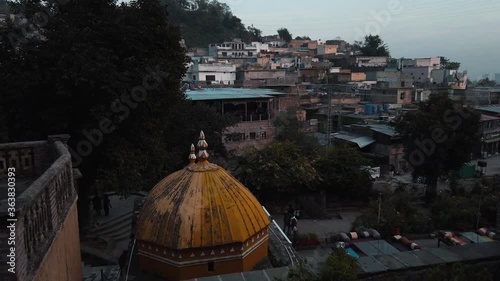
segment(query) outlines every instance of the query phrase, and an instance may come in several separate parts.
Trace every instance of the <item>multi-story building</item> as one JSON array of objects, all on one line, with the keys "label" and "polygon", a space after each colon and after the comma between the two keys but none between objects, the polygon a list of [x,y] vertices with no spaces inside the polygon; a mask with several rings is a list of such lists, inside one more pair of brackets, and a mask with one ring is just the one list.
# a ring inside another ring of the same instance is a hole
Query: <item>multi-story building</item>
[{"label": "multi-story building", "polygon": [[[2,220],[15,228],[2,227],[0,234],[2,239],[0,262],[0,279],[8,281],[82,280],[81,261],[77,204],[76,178],[79,172],[73,169],[71,156],[68,150],[67,143],[69,136],[50,136],[47,141],[38,141],[0,144],[0,186],[3,191],[0,197],[0,215]],[[15,182],[15,212],[11,212],[12,201],[8,199],[8,187],[14,187],[10,182]],[[8,237],[15,237],[15,244],[8,244]],[[15,273],[9,271],[14,265]]]},{"label": "multi-story building", "polygon": [[198,83],[199,85],[208,84],[234,85],[236,78],[236,65],[227,63],[211,62],[201,63],[194,61],[190,66],[184,79],[184,81]]},{"label": "multi-story building", "polygon": [[336,45],[318,45],[316,51],[316,55],[325,55],[336,54],[338,51],[338,46]]},{"label": "multi-story building", "polygon": [[388,57],[369,57],[357,56],[351,58],[351,65],[356,67],[363,68],[382,67],[386,67],[388,64]]},{"label": "multi-story building", "polygon": [[248,44],[244,42],[239,39],[235,39],[230,42],[225,42],[218,44],[213,44],[209,45],[209,56],[220,58],[256,58],[258,53],[262,51],[269,51],[269,45],[258,42],[253,42],[252,44]]},{"label": "multi-story building", "polygon": [[440,69],[441,61],[441,57],[433,57],[431,58],[405,59],[400,60],[399,66],[402,72],[409,75],[413,79],[415,83],[432,83],[433,81],[431,73],[435,70]]},{"label": "multi-story building", "polygon": [[497,85],[500,85],[500,73],[495,73],[495,81]]}]

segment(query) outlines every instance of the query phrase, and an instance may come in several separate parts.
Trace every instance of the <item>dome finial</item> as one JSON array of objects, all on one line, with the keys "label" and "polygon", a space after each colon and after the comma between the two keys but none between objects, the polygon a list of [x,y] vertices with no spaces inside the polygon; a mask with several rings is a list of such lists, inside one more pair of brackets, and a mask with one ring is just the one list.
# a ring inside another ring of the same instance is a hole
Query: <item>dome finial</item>
[{"label": "dome finial", "polygon": [[190,164],[195,164],[196,159],[195,148],[194,144],[191,144],[189,159]]},{"label": "dome finial", "polygon": [[208,159],[209,155],[206,150],[208,148],[208,144],[205,140],[205,135],[203,131],[200,132],[199,140],[197,146],[199,150],[198,154],[198,158],[200,161],[204,161]]}]

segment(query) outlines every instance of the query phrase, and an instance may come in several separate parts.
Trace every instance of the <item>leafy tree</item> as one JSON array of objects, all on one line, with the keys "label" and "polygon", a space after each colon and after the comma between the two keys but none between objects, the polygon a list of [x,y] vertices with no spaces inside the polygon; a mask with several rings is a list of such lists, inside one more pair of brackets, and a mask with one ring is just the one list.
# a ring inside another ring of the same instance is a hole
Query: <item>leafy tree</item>
[{"label": "leafy tree", "polygon": [[[186,55],[179,43],[181,38],[179,28],[166,22],[167,10],[157,1],[140,0],[118,5],[112,0],[89,0],[71,1],[53,8],[54,2],[27,0],[16,6],[17,12],[24,13],[29,20],[36,12],[56,10],[42,28],[35,31],[44,36],[23,36],[22,31],[11,25],[1,31],[0,55],[1,61],[0,73],[2,88],[0,99],[3,107],[0,116],[6,129],[8,141],[44,140],[50,134],[69,133],[72,137],[69,144],[73,151],[73,160],[84,176],[80,191],[85,193],[96,177],[100,177],[104,184],[123,193],[143,189],[150,189],[160,178],[186,164],[186,159],[191,141],[195,141],[200,129],[206,129],[211,148],[223,153],[224,149],[220,141],[222,129],[229,124],[211,109],[187,101],[179,86],[185,71]],[[17,49],[12,48],[8,34],[17,34]],[[87,198],[87,194],[79,194],[82,202]],[[83,150],[82,143],[88,144]]]},{"label": "leafy tree", "polygon": [[287,43],[291,41],[293,37],[292,36],[292,35],[288,30],[287,28],[281,28],[277,30],[279,37],[287,42]]},{"label": "leafy tree", "polygon": [[321,179],[321,186],[326,190],[328,194],[344,199],[357,200],[367,200],[371,194],[372,182],[369,173],[365,170],[361,169],[362,166],[368,166],[371,162],[363,157],[361,153],[356,149],[347,145],[329,148],[324,155],[315,162],[314,165]]},{"label": "leafy tree", "polygon": [[[311,281],[316,280],[316,279],[310,269],[303,261],[299,261],[298,265],[289,269],[286,281]],[[281,280],[279,279],[274,279],[277,280]]]},{"label": "leafy tree", "polygon": [[480,143],[479,126],[480,115],[473,108],[456,105],[444,94],[430,96],[429,100],[420,103],[417,110],[406,114],[396,121],[396,130],[403,138],[405,150],[405,156],[409,164],[413,166],[413,176],[424,176],[428,186],[426,194],[427,203],[434,200],[436,196],[437,181],[439,176],[460,169],[464,163],[470,160],[471,155]]},{"label": "leafy tree", "polygon": [[461,63],[459,62],[453,62],[448,59],[449,58],[444,57],[440,57],[441,59],[441,69],[452,70],[458,70],[460,67]]},{"label": "leafy tree", "polygon": [[478,81],[477,86],[480,87],[494,87],[496,84],[497,83],[493,80],[491,80],[487,77],[488,78],[484,78]]},{"label": "leafy tree", "polygon": [[354,48],[359,50],[362,54],[364,56],[390,56],[389,50],[387,44],[385,44],[379,35],[367,35],[369,36],[365,36],[364,42],[358,41],[354,43]]},{"label": "leafy tree", "polygon": [[315,169],[306,156],[296,144],[288,141],[276,142],[270,146],[261,150],[253,149],[246,150],[242,155],[238,157],[238,163],[235,172],[235,176],[253,191],[257,193],[262,192],[266,194],[271,194],[282,193],[291,191],[295,193],[299,192],[304,189],[308,190],[314,187],[318,179],[318,175]]},{"label": "leafy tree", "polygon": [[303,129],[306,124],[303,122],[298,121],[297,114],[296,116],[298,108],[292,108],[278,114],[273,122],[274,126],[276,129],[276,140],[281,141],[289,141],[294,143],[300,148],[302,152],[310,158],[313,159],[317,158],[323,152],[323,148],[319,144],[316,138],[303,132],[302,128]]},{"label": "leafy tree", "polygon": [[298,36],[294,39],[297,40],[310,40],[312,39],[308,36]]},{"label": "leafy tree", "polygon": [[438,265],[426,270],[424,274],[424,281],[440,281],[445,280],[462,281],[471,280],[490,281],[494,280],[492,275],[486,267],[482,267],[465,265],[462,263],[455,263],[451,265]]},{"label": "leafy tree", "polygon": [[358,280],[357,271],[357,261],[342,250],[337,250],[327,259],[325,265],[320,274],[319,281],[353,281]]},{"label": "leafy tree", "polygon": [[179,25],[181,29],[183,37],[188,47],[202,47],[206,48],[209,44],[232,40],[234,38],[240,38],[247,42],[254,41],[261,36],[260,31],[252,26],[247,28],[240,19],[233,14],[229,6],[216,0],[161,0],[162,3],[167,5],[170,13],[169,20],[171,23]]},{"label": "leafy tree", "polygon": [[262,41],[262,32],[261,30],[257,28],[252,25],[250,26],[247,27],[247,28],[249,35],[249,41],[256,42],[258,42]]}]

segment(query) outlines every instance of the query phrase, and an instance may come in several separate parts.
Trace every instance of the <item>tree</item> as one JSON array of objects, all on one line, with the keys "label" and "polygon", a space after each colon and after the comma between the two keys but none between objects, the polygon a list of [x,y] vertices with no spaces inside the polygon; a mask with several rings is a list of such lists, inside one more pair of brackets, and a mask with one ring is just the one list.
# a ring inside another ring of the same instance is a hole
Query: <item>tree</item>
[{"label": "tree", "polygon": [[299,261],[298,265],[289,269],[286,281],[313,281],[316,279],[311,271],[311,270],[303,261]]},{"label": "tree", "polygon": [[292,35],[288,30],[287,28],[281,28],[277,30],[279,37],[284,40],[288,43],[292,40]]},{"label": "tree", "polygon": [[261,150],[253,149],[246,150],[237,160],[237,167],[235,170],[235,176],[254,192],[274,195],[287,193],[291,192],[295,194],[303,190],[309,190],[313,188],[318,180],[318,175],[310,160],[301,150],[296,144],[288,141],[276,142],[271,145]]},{"label": "tree", "polygon": [[298,36],[294,39],[297,40],[310,40],[312,39],[308,36]]},{"label": "tree", "polygon": [[346,145],[344,146],[338,146],[327,149],[326,153],[323,153],[324,156],[318,159],[314,164],[315,169],[317,170],[321,180],[320,186],[326,190],[327,194],[336,196],[343,199],[356,200],[367,200],[371,194],[372,181],[368,172],[362,169],[362,166],[370,166],[370,161],[363,157],[361,153],[355,148]]},{"label": "tree", "polygon": [[324,267],[322,270],[318,281],[353,281],[358,280],[357,271],[357,261],[346,253],[343,249],[338,249],[327,259]]},{"label": "tree", "polygon": [[[42,11],[55,11],[42,29],[35,30],[40,36],[23,37],[23,31],[12,25],[2,30],[0,48],[2,89],[0,96],[3,108],[0,112],[0,120],[5,120],[8,141],[22,141],[46,139],[47,135],[67,133],[72,137],[69,143],[75,166],[84,174],[79,202],[86,200],[88,187],[98,178],[110,189],[124,193],[143,189],[148,190],[162,177],[185,165],[190,143],[195,142],[201,125],[207,126],[207,135],[212,148],[223,153],[224,149],[220,141],[222,131],[228,123],[211,109],[193,105],[180,90],[180,82],[185,73],[186,55],[179,43],[181,39],[179,28],[166,22],[167,10],[157,1],[140,0],[118,5],[112,0],[90,0],[70,1],[55,8],[55,2],[28,0],[15,8],[29,19],[36,13]],[[8,35],[17,34],[19,43],[14,49],[8,39]]]},{"label": "tree", "polygon": [[362,53],[363,56],[390,56],[389,50],[387,44],[385,44],[379,35],[369,35],[365,37],[363,42],[357,40],[354,44],[354,48],[358,50]]},{"label": "tree", "polygon": [[464,163],[469,161],[472,153],[476,150],[480,142],[479,127],[480,114],[472,108],[454,104],[446,94],[430,95],[429,100],[420,103],[417,110],[406,114],[396,121],[396,130],[403,138],[405,150],[405,157],[409,164],[413,166],[413,176],[424,176],[427,186],[426,199],[428,203],[435,199],[438,176],[460,169]]},{"label": "tree", "polygon": [[480,87],[494,87],[496,84],[497,83],[493,80],[491,80],[487,77],[485,78],[484,78],[478,81],[477,86]]},{"label": "tree", "polygon": [[249,35],[248,41],[254,42],[258,42],[262,41],[262,32],[261,30],[257,28],[252,25],[250,26],[247,27],[247,28]]},{"label": "tree", "polygon": [[439,58],[441,58],[441,69],[450,70],[458,70],[460,67],[461,63],[459,62],[452,62],[447,58],[443,56]]}]

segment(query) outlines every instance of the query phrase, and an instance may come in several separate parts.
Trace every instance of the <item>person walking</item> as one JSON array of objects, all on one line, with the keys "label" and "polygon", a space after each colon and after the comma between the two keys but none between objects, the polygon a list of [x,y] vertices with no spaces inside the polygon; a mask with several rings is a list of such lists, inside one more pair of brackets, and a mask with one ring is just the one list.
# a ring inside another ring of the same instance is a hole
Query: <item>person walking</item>
[{"label": "person walking", "polygon": [[107,194],[106,193],[103,197],[103,207],[105,215],[106,216],[110,215],[109,214],[109,210],[111,207],[110,199],[109,198]]},{"label": "person walking", "polygon": [[290,219],[289,231],[291,231],[291,238],[294,239],[298,230],[297,225],[297,221],[298,221],[294,214]]},{"label": "person walking", "polygon": [[99,217],[101,214],[102,205],[101,200],[99,196],[100,195],[96,195],[93,199],[92,201],[93,207],[96,212],[96,213]]}]

